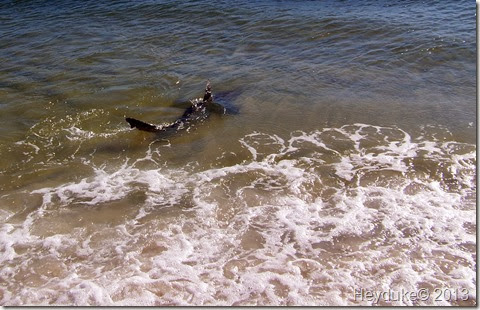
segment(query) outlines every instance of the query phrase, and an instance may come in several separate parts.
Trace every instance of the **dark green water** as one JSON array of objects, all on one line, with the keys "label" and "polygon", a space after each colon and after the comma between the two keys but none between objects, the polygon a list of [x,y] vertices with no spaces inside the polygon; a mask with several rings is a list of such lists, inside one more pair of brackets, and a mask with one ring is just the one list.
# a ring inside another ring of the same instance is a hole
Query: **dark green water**
[{"label": "dark green water", "polygon": [[[476,180],[476,71],[475,6],[465,1],[365,1],[352,3],[343,1],[263,1],[250,3],[193,1],[145,1],[108,3],[63,1],[13,1],[0,4],[0,260],[0,305],[371,305],[373,301],[354,296],[355,289],[382,292],[388,289],[430,292],[423,300],[380,300],[382,305],[476,305]],[[211,117],[168,137],[131,130],[123,117],[130,116],[158,125],[180,117],[191,99],[201,97],[207,80],[211,81],[216,102],[236,112]],[[436,298],[442,288],[459,294]]]}]

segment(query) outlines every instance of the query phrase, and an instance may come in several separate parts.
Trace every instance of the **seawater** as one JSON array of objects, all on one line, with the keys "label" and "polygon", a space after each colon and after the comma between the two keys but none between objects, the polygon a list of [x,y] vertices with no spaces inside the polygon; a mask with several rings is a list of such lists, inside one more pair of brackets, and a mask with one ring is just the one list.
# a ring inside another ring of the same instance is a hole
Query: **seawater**
[{"label": "seawater", "polygon": [[[320,1],[263,1],[244,3],[229,1],[144,1],[107,3],[66,1],[13,1],[0,4],[0,305],[373,305],[376,301],[354,294],[360,291],[384,296],[389,292],[429,292],[426,298],[414,300],[395,298],[377,300],[379,305],[476,305],[476,79],[475,5],[466,1]],[[182,114],[191,99],[201,97],[207,79],[212,83],[215,100],[237,112],[215,116],[173,135],[163,136],[131,130],[124,120],[125,115],[156,124],[172,121]]]}]

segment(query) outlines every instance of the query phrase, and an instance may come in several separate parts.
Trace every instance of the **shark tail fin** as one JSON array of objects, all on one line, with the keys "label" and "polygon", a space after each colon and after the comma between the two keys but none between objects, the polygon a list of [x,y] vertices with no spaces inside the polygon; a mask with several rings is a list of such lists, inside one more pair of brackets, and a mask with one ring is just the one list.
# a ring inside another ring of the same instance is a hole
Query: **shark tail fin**
[{"label": "shark tail fin", "polygon": [[161,129],[154,125],[152,125],[136,119],[127,117],[125,120],[129,123],[131,128],[136,128],[142,131],[153,132],[157,132],[161,130]]}]

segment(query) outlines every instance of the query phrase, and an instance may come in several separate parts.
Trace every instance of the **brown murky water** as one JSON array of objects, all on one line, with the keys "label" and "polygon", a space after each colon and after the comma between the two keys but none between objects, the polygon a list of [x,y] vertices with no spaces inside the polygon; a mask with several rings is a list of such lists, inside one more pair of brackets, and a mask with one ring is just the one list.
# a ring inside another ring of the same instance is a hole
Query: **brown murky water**
[{"label": "brown murky water", "polygon": [[[348,4],[333,1],[296,3],[265,1],[253,4],[160,1],[110,4],[65,2],[54,3],[16,2],[1,4],[0,51],[0,296],[0,305],[372,305],[375,301],[354,292],[428,292],[415,300],[384,295],[380,305],[476,305],[476,279],[475,10],[465,2],[434,3],[377,1]],[[201,96],[207,78],[212,82],[216,102],[228,109],[226,114],[213,114],[176,134],[156,135],[130,129],[123,117],[129,116],[157,124],[174,121],[188,105],[188,101]]]}]

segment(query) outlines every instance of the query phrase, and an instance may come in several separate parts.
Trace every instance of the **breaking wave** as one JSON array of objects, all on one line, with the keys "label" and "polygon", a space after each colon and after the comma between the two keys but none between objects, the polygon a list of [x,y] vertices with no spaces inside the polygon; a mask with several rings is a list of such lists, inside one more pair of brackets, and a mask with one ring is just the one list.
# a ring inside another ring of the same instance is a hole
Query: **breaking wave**
[{"label": "breaking wave", "polygon": [[[156,159],[157,146],[152,143],[143,158],[126,158],[121,166],[98,165],[86,159],[82,162],[93,172],[87,177],[60,185],[0,196],[3,205],[14,204],[22,195],[28,202],[22,212],[3,210],[0,243],[2,249],[0,278],[6,283],[0,290],[0,304],[9,305],[368,305],[370,301],[354,299],[354,289],[362,288],[374,291],[434,289],[443,287],[462,288],[468,291],[468,304],[476,304],[476,221],[475,198],[476,150],[474,145],[456,142],[427,132],[415,139],[401,128],[354,124],[308,132],[292,132],[288,138],[256,131],[243,137],[237,142],[249,153],[243,161],[228,166],[201,168],[193,164],[180,168],[170,168]],[[391,305],[460,305],[460,301],[430,299],[423,301],[396,301]],[[86,140],[89,136],[72,130],[72,134]]]}]

